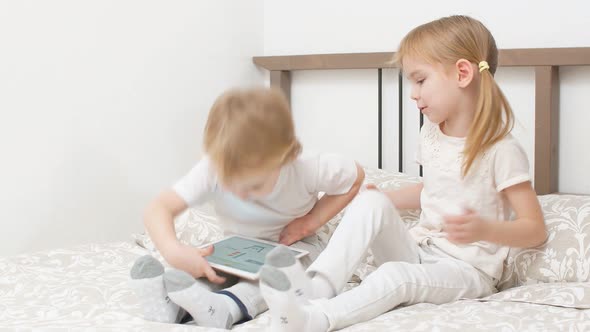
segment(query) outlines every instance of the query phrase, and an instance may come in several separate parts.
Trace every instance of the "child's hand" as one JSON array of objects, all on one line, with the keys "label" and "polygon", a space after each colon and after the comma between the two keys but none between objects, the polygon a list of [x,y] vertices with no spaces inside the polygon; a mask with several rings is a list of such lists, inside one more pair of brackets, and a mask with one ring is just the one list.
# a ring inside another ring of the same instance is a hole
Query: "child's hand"
[{"label": "child's hand", "polygon": [[224,282],[225,278],[218,276],[215,271],[204,257],[212,254],[215,247],[211,246],[204,248],[199,248],[182,244],[174,252],[170,260],[170,264],[177,268],[185,271],[196,278],[205,277],[212,283],[220,284]]},{"label": "child's hand", "polygon": [[489,224],[484,220],[473,210],[467,209],[464,214],[443,217],[444,221],[443,230],[447,233],[447,237],[451,242],[465,244],[484,240],[486,235],[488,232]]},{"label": "child's hand", "polygon": [[307,215],[297,218],[290,222],[282,231],[279,236],[279,243],[288,246],[304,238],[313,234],[315,230],[312,226],[314,222],[313,216],[311,214],[307,214]]}]

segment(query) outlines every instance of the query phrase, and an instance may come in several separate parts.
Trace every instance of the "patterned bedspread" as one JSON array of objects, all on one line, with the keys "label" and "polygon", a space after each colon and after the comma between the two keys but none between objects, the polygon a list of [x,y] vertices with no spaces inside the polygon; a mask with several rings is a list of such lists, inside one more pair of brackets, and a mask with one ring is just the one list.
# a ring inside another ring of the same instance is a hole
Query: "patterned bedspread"
[{"label": "patterned bedspread", "polygon": [[[0,329],[64,328],[76,330],[86,328],[110,330],[173,331],[208,331],[212,330],[189,325],[159,324],[143,320],[137,299],[127,284],[129,270],[135,259],[148,251],[131,242],[93,244],[4,258],[0,258]],[[459,330],[470,331],[590,331],[590,283],[534,284],[510,289],[481,300],[464,300],[442,305],[422,304],[397,309],[382,315],[374,320],[349,327],[344,331],[455,331]],[[268,316],[264,314],[252,321],[233,328],[238,331],[260,331],[270,324]]]}]

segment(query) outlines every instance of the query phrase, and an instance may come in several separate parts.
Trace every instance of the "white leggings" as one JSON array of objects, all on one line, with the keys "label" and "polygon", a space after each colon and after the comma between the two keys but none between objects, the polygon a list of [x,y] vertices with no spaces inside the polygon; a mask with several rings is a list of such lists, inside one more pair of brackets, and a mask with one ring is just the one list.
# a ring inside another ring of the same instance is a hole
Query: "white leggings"
[{"label": "white leggings", "polygon": [[489,295],[495,292],[493,279],[467,263],[450,257],[434,246],[419,246],[406,229],[395,207],[385,195],[375,190],[369,190],[362,193],[352,202],[325,249],[309,268],[308,272],[319,273],[327,278],[338,293],[342,290],[369,249],[373,252],[377,269],[366,278],[359,286],[330,299],[318,299],[313,302],[327,315],[330,325],[330,330],[343,328],[353,324],[369,320],[400,305],[408,305],[425,302],[437,304],[450,302],[463,298],[475,298]]}]

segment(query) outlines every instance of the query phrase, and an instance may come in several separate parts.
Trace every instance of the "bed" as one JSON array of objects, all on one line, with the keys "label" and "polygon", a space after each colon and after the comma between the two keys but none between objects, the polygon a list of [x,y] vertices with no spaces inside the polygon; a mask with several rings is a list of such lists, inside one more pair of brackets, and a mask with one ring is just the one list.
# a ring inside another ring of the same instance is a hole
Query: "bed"
[{"label": "bed", "polygon": [[[511,251],[505,262],[505,271],[499,286],[499,292],[483,299],[458,301],[442,305],[422,304],[395,309],[370,321],[348,327],[343,331],[367,331],[384,330],[407,331],[586,331],[590,330],[590,196],[557,194],[557,138],[559,106],[558,67],[570,65],[590,65],[590,48],[560,48],[556,49],[529,49],[501,50],[500,66],[534,66],[536,74],[535,85],[536,98],[535,153],[535,185],[543,210],[550,235],[547,243],[539,248]],[[135,234],[126,242],[100,243],[0,258],[0,329],[87,329],[161,331],[206,331],[213,330],[192,325],[162,324],[143,320],[138,300],[128,286],[129,270],[136,258],[146,254],[159,255],[146,234]],[[378,70],[389,67],[392,53],[363,53],[320,55],[265,57],[254,57],[255,64],[270,70],[270,84],[282,89],[289,95],[291,70],[374,68]],[[215,223],[216,215],[210,206],[197,209],[190,209],[176,221],[176,232],[183,242],[197,245],[221,237],[221,232]],[[420,181],[419,177],[377,169],[366,169],[366,182],[375,184],[381,188],[396,188]],[[269,325],[269,315],[263,314],[254,320],[234,327],[235,331],[260,331]],[[369,254],[347,286],[354,287],[374,268]],[[342,212],[317,232],[322,241],[327,241],[341,218]],[[417,222],[419,211],[403,211],[407,227],[413,227]],[[382,153],[380,143],[376,153]]]}]

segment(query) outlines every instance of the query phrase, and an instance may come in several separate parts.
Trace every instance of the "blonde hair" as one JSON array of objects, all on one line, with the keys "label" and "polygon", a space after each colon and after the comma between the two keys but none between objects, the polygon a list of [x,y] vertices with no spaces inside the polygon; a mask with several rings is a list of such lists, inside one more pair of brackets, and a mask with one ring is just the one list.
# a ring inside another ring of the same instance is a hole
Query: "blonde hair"
[{"label": "blonde hair", "polygon": [[283,94],[277,90],[265,88],[251,88],[247,89],[233,89],[222,94],[214,103],[209,113],[204,133],[204,150],[209,156],[220,180],[224,183],[228,183],[237,178],[243,177],[257,171],[263,172],[275,167],[279,167],[295,159],[301,151],[301,146],[295,135],[294,125],[288,102]]},{"label": "blonde hair", "polygon": [[514,116],[510,105],[493,77],[498,65],[498,52],[494,38],[489,31],[481,22],[466,16],[450,16],[433,21],[417,27],[407,34],[402,41],[394,60],[401,68],[404,57],[416,57],[433,64],[453,65],[461,58],[477,65],[482,61],[487,61],[489,69],[481,71],[479,94],[474,119],[469,129],[464,149],[462,175],[466,176],[477,157],[510,133],[514,125]]}]

